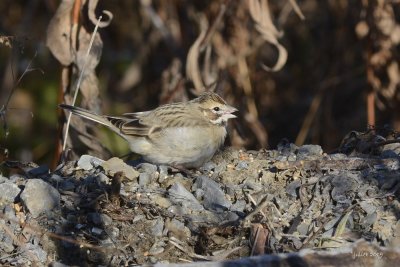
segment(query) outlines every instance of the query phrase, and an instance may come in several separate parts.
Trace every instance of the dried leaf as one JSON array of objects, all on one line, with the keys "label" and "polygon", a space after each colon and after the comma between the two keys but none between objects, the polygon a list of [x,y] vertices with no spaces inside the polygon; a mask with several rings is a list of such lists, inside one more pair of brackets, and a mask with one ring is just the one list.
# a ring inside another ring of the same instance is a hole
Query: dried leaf
[{"label": "dried leaf", "polygon": [[251,16],[256,23],[256,30],[260,33],[264,40],[270,43],[275,46],[278,50],[278,59],[276,63],[273,67],[261,66],[267,71],[279,71],[285,64],[287,60],[287,52],[285,48],[278,42],[277,38],[281,37],[283,34],[282,32],[278,31],[272,22],[267,0],[249,0],[248,3],[249,11]]},{"label": "dried leaf", "polygon": [[[89,0],[88,3],[88,16],[90,20],[93,24],[96,24],[98,20],[98,18],[96,18],[95,11],[95,9],[98,3],[98,0]],[[113,14],[110,11],[106,10],[102,10],[102,13],[108,16],[109,19],[106,21],[101,21],[98,25],[99,28],[103,28],[108,26],[111,22],[113,18]]]},{"label": "dried leaf", "polygon": [[14,37],[10,36],[0,36],[0,44],[4,44],[3,45],[8,47],[11,48],[12,48],[12,41]]},{"label": "dried leaf", "polygon": [[268,229],[266,229],[260,224],[252,224],[250,229],[251,231],[250,237],[252,241],[252,251],[251,255],[261,255],[265,254],[265,246],[266,246],[269,233]]},{"label": "dried leaf", "polygon": [[71,24],[72,22],[70,14],[74,4],[74,0],[63,0],[60,4],[55,14],[51,20],[47,29],[46,44],[56,59],[64,66],[69,66],[73,61],[73,52],[71,46]]},{"label": "dried leaf", "polygon": [[336,229],[334,236],[334,238],[337,238],[341,236],[344,232],[346,225],[347,222],[352,212],[352,210],[351,210],[347,212],[340,221]]},{"label": "dried leaf", "polygon": [[200,32],[198,37],[189,50],[187,57],[186,70],[186,75],[193,83],[197,92],[197,93],[201,93],[204,89],[204,84],[201,77],[201,74],[198,60],[200,55],[200,47],[206,35],[208,28],[208,24],[207,19],[203,16],[199,16]]},{"label": "dried leaf", "polygon": [[296,1],[294,0],[289,0],[289,2],[291,5],[296,14],[301,18],[299,19],[305,20],[305,17],[298,5]]}]

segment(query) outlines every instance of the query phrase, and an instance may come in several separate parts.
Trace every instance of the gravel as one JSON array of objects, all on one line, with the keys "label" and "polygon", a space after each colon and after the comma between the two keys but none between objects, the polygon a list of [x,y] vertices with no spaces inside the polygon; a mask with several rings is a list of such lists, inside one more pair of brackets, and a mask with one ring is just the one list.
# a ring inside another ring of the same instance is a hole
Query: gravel
[{"label": "gravel", "polygon": [[[77,162],[67,162],[53,173],[42,171],[36,173],[39,179],[30,179],[32,173],[14,175],[10,177],[0,177],[1,212],[4,217],[0,219],[0,264],[10,266],[47,265],[51,266],[80,265],[113,266],[178,263],[184,261],[212,260],[221,263],[225,259],[247,258],[256,248],[280,260],[281,255],[301,251],[297,256],[302,258],[304,251],[316,251],[311,248],[337,253],[347,248],[361,244],[358,240],[363,237],[378,251],[400,245],[400,224],[398,220],[400,168],[398,154],[385,151],[382,157],[377,156],[351,157],[344,154],[326,155],[317,145],[307,145],[299,147],[289,143],[282,143],[277,150],[245,151],[228,148],[220,152],[209,162],[197,170],[177,172],[169,167],[143,163],[133,167],[116,158],[104,161],[85,155]],[[19,243],[14,242],[13,236],[18,237]]]}]

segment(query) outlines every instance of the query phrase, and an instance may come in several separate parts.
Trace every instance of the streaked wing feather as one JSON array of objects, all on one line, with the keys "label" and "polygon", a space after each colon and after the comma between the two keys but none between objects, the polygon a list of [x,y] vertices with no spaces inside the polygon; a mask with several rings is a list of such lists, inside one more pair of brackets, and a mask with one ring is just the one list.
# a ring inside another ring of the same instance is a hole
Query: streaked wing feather
[{"label": "streaked wing feather", "polygon": [[150,128],[150,127],[141,123],[140,122],[137,118],[117,117],[107,116],[107,118],[112,124],[120,129],[121,133],[128,135],[141,136],[147,136],[149,132]]},{"label": "streaked wing feather", "polygon": [[206,125],[210,122],[204,120],[200,113],[196,113],[192,110],[188,110],[188,105],[172,104],[163,106],[159,107],[151,111],[132,113],[125,113],[123,117],[112,117],[111,122],[120,129],[121,132],[128,135],[148,136],[150,138],[154,135],[159,134],[163,129],[173,127],[185,127]]}]

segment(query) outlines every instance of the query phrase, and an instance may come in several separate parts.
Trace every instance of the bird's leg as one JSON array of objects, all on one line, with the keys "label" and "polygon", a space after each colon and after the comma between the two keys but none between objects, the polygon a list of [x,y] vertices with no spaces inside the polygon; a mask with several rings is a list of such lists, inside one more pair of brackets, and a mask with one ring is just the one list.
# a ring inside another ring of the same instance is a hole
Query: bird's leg
[{"label": "bird's leg", "polygon": [[174,173],[178,173],[180,172],[184,174],[188,177],[190,178],[194,178],[195,177],[192,172],[188,169],[180,165],[171,165],[170,168],[171,168],[171,172]]}]

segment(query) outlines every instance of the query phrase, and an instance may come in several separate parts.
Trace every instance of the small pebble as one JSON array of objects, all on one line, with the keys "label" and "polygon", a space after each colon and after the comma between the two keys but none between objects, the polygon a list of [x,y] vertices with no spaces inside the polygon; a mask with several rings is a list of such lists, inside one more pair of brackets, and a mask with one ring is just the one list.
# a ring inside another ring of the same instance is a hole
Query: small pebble
[{"label": "small pebble", "polygon": [[96,227],[92,227],[91,231],[92,233],[97,235],[101,235],[103,231],[102,229]]},{"label": "small pebble", "polygon": [[244,161],[239,161],[235,168],[237,170],[249,169],[248,168],[248,163]]}]

